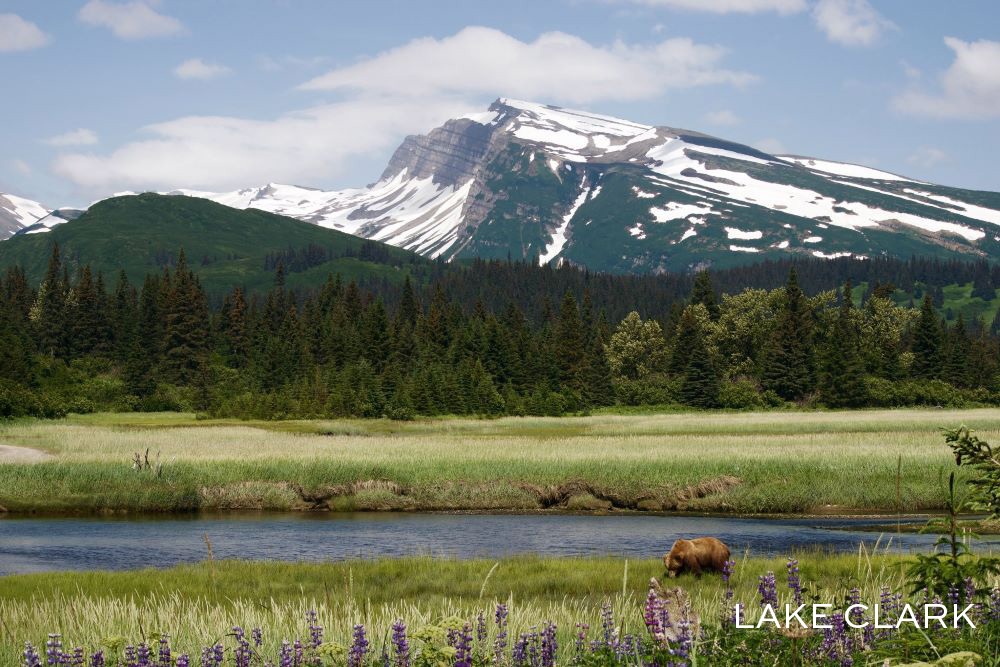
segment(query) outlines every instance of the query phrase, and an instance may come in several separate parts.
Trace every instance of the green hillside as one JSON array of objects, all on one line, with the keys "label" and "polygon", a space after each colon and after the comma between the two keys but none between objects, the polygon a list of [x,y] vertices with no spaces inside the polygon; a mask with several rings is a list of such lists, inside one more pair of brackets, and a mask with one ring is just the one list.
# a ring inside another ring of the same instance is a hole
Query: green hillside
[{"label": "green hillside", "polygon": [[401,281],[411,265],[428,262],[410,252],[278,215],[250,209],[242,211],[199,198],[146,194],[108,199],[96,204],[77,220],[60,225],[47,233],[17,236],[0,244],[0,270],[18,264],[24,267],[30,281],[37,284],[43,278],[53,243],[58,243],[70,272],[88,263],[111,280],[123,268],[132,282],[141,282],[145,275],[171,265],[182,247],[208,292],[226,291],[240,284],[250,291],[269,288],[274,278],[274,253],[312,249],[313,261],[288,268],[287,283],[290,288],[320,284],[332,273],[340,273],[344,279],[371,278]]}]

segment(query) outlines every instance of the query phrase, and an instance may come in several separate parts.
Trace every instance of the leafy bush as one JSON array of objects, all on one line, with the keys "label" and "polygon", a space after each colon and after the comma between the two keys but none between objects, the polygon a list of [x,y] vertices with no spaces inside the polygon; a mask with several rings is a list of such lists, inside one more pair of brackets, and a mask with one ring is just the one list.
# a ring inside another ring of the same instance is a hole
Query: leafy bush
[{"label": "leafy bush", "polygon": [[636,380],[623,379],[616,382],[615,389],[619,402],[625,405],[663,405],[677,403],[680,396],[681,378],[672,378],[659,374],[649,374],[642,379]]},{"label": "leafy bush", "polygon": [[723,382],[720,387],[719,394],[719,402],[723,408],[740,410],[759,409],[767,405],[761,393],[754,382],[748,379],[742,378],[731,381]]},{"label": "leafy bush", "polygon": [[925,405],[948,407],[965,407],[990,402],[992,397],[987,390],[981,388],[971,390],[957,388],[950,384],[941,380],[925,380],[913,379],[894,382],[883,378],[867,377],[864,382],[872,405],[879,407],[899,407]]}]

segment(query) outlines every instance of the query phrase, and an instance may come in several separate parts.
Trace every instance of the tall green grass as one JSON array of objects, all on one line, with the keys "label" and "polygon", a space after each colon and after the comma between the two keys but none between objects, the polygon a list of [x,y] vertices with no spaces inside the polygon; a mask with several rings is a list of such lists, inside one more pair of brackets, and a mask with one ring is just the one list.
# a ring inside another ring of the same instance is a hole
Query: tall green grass
[{"label": "tall green grass", "polygon": [[[0,505],[12,511],[160,511],[210,509],[302,509],[310,506],[298,494],[299,485],[308,495],[339,487],[328,503],[330,509],[469,510],[538,510],[538,488],[580,482],[600,493],[634,503],[646,498],[645,508],[748,513],[925,510],[940,508],[939,471],[954,465],[939,429],[965,423],[993,440],[1000,436],[1000,409],[758,413],[703,413],[565,418],[445,419],[402,423],[383,420],[310,421],[243,423],[195,419],[177,415],[94,415],[51,422],[21,422],[0,427],[0,443],[36,447],[54,455],[49,462],[28,465],[0,464]],[[156,470],[135,472],[130,465],[134,452],[148,452]],[[723,477],[737,478],[738,484],[691,490]],[[901,494],[897,505],[896,480],[898,459],[901,463]]]},{"label": "tall green grass", "polygon": [[[12,576],[0,579],[0,665],[15,664],[25,641],[43,644],[47,632],[61,632],[68,643],[97,646],[104,637],[122,636],[137,641],[154,633],[169,633],[175,645],[189,651],[216,641],[232,626],[261,627],[271,642],[307,636],[305,612],[315,608],[330,638],[346,642],[354,623],[364,623],[376,639],[384,636],[394,619],[401,618],[413,628],[450,616],[472,619],[480,609],[489,614],[498,602],[510,604],[512,633],[516,634],[548,619],[559,624],[562,646],[570,646],[575,623],[584,621],[597,629],[601,604],[610,600],[623,632],[642,630],[641,610],[650,577],[662,577],[663,565],[655,559],[563,558],[519,557],[497,561],[414,558],[311,564],[230,561],[181,566],[164,570],[63,573]],[[798,553],[803,582],[823,600],[840,601],[848,588],[859,587],[865,600],[876,601],[883,586],[899,591],[903,584],[899,558],[880,551],[877,555],[862,551],[853,556]],[[683,577],[675,581],[689,591],[694,609],[707,624],[716,623],[725,587],[718,576]],[[735,601],[754,602],[758,575],[770,570],[784,583],[784,559],[754,559],[736,556]]]}]

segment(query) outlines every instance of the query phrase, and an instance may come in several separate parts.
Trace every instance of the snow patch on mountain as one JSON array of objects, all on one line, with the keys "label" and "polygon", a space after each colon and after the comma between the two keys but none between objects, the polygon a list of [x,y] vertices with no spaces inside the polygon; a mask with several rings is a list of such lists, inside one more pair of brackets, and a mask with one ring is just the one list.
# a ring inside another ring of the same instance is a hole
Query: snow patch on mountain
[{"label": "snow patch on mountain", "polygon": [[0,240],[7,238],[21,230],[34,225],[49,214],[49,209],[38,202],[11,194],[0,194]]},{"label": "snow patch on mountain", "polygon": [[895,174],[859,165],[791,155],[778,156],[783,160],[794,163],[807,168],[814,169],[823,173],[856,178],[893,181],[912,181],[913,179],[906,178]]},{"label": "snow patch on mountain", "polygon": [[547,246],[544,252],[539,256],[539,264],[543,265],[548,263],[554,259],[562,252],[567,240],[567,231],[571,221],[580,207],[586,202],[590,192],[585,186],[563,218],[561,223],[553,233],[551,242]]},{"label": "snow patch on mountain", "polygon": [[753,231],[745,231],[730,227],[724,227],[727,234],[727,238],[731,240],[760,240],[763,236],[763,232],[759,230]]}]

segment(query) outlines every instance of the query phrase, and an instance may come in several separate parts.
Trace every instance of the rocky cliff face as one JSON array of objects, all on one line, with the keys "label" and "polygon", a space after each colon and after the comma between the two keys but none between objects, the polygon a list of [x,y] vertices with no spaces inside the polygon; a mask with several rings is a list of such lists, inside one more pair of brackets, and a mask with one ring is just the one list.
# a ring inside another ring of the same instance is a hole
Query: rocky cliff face
[{"label": "rocky cliff face", "polygon": [[394,153],[379,181],[391,180],[405,170],[408,177],[422,179],[431,178],[436,185],[453,186],[467,181],[474,176],[490,146],[490,141],[495,128],[469,119],[458,119],[449,121],[425,135],[408,136]]}]

